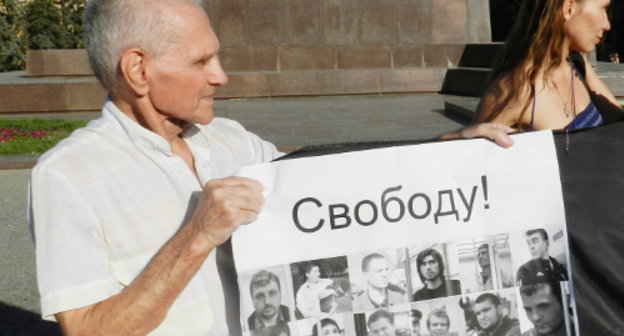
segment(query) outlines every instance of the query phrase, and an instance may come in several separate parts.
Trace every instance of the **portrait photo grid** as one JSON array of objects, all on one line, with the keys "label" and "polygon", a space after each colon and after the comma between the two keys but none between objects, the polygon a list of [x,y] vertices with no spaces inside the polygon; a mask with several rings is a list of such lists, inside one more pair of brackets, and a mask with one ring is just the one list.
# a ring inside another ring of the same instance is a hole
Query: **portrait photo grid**
[{"label": "portrait photo grid", "polygon": [[[564,328],[566,335],[576,335],[574,326],[575,316],[574,308],[570,303],[569,283],[568,246],[564,225],[553,226],[471,236],[460,239],[380,250],[363,251],[357,254],[302,261],[259,269],[238,274],[241,293],[241,323],[245,335],[291,335],[306,336],[329,335],[380,336],[391,335],[404,336],[485,335],[484,330],[491,331],[494,321],[499,328],[518,328],[523,336],[539,335],[547,328]],[[550,303],[554,310],[551,325],[545,327],[536,310],[537,304]]]}]

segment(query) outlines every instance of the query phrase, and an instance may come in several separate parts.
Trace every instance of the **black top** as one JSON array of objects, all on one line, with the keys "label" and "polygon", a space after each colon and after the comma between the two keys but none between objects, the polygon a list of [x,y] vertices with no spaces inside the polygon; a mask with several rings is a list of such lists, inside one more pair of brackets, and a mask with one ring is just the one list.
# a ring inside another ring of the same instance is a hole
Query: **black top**
[{"label": "black top", "polygon": [[555,259],[549,256],[549,259],[532,259],[521,266],[517,271],[516,280],[519,285],[529,285],[539,283],[551,282],[568,281],[567,269]]},{"label": "black top", "polygon": [[434,289],[430,289],[425,286],[414,293],[413,297],[413,301],[427,300],[442,297],[457,295],[461,294],[461,286],[459,280],[448,280],[443,282],[440,286]]}]

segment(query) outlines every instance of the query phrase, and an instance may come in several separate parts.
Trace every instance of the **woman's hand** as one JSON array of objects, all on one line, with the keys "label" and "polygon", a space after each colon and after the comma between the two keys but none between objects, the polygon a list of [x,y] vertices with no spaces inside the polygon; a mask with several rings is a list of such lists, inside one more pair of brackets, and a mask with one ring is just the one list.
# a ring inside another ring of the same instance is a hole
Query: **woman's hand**
[{"label": "woman's hand", "polygon": [[438,139],[445,140],[458,139],[465,138],[463,139],[471,138],[484,137],[493,141],[499,145],[506,148],[513,145],[513,140],[508,134],[516,130],[508,126],[496,123],[480,123],[474,125],[468,126],[455,131],[438,136]]}]

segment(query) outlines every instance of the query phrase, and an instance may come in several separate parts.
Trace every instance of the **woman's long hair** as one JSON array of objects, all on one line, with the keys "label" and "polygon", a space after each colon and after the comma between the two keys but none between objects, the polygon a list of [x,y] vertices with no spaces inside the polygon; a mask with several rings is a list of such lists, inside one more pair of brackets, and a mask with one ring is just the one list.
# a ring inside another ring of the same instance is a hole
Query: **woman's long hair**
[{"label": "woman's long hair", "polygon": [[[564,0],[524,0],[517,17],[503,47],[497,55],[493,72],[490,77],[490,93],[495,98],[492,110],[480,112],[485,115],[481,117],[482,121],[491,121],[499,115],[511,104],[524,103],[522,111],[526,111],[531,99],[522,102],[518,96],[518,92],[530,92],[529,98],[535,96],[535,82],[540,71],[544,70],[544,78],[548,78],[549,74],[561,63],[562,50],[561,49],[565,36],[563,28],[564,20],[562,8]],[[499,80],[498,86],[491,84]],[[522,114],[518,120],[522,120]]]}]

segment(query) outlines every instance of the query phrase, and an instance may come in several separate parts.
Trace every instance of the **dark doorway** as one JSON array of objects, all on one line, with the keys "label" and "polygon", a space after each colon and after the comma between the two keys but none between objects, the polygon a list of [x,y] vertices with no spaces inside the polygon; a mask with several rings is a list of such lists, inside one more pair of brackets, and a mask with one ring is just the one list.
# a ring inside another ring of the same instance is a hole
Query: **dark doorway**
[{"label": "dark doorway", "polygon": [[619,55],[620,63],[624,63],[624,0],[612,0],[609,9],[609,16],[611,23],[611,30],[607,32],[603,43],[597,46],[596,50],[597,52],[597,59],[601,61],[609,61],[610,55],[617,54]]},{"label": "dark doorway", "polygon": [[[609,9],[609,16],[611,23],[611,30],[607,32],[603,42],[596,47],[597,60],[601,61],[609,61],[611,54],[618,54],[621,63],[624,63],[624,0],[612,0]],[[490,10],[490,18],[492,33],[492,40],[495,42],[501,42],[505,40],[517,16],[521,4],[523,0],[489,0]]]},{"label": "dark doorway", "polygon": [[493,42],[503,42],[506,38],[517,16],[522,0],[489,0],[490,12],[490,19],[492,34],[492,38]]}]

